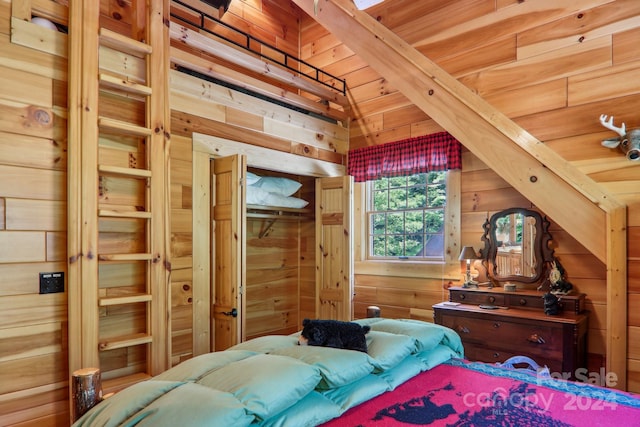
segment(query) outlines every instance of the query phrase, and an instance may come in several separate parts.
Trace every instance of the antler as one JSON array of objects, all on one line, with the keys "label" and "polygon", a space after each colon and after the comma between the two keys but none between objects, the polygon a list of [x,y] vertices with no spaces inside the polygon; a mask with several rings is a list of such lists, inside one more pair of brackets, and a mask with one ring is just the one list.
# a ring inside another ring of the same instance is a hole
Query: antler
[{"label": "antler", "polygon": [[614,117],[612,116],[610,117],[608,121],[607,120],[608,115],[602,114],[600,117],[600,122],[604,127],[613,131],[617,133],[622,137],[625,135],[626,131],[625,127],[625,123],[623,122],[621,127],[615,127],[613,124]]}]

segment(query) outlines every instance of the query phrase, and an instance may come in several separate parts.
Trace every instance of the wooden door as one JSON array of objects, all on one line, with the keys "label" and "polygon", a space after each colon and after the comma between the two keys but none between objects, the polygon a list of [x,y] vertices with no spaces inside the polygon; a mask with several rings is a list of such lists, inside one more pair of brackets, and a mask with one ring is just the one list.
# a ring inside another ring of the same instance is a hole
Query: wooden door
[{"label": "wooden door", "polygon": [[246,210],[243,181],[246,174],[246,157],[241,154],[212,160],[213,211],[212,244],[214,267],[212,274],[213,328],[213,339],[212,346],[215,351],[223,350],[245,339],[245,305],[246,297],[243,292],[246,274],[245,263],[245,248],[244,225],[246,221]]},{"label": "wooden door", "polygon": [[323,319],[352,320],[353,312],[353,201],[353,178],[349,176],[319,178],[316,182],[316,237],[317,241],[316,264],[316,317]]}]

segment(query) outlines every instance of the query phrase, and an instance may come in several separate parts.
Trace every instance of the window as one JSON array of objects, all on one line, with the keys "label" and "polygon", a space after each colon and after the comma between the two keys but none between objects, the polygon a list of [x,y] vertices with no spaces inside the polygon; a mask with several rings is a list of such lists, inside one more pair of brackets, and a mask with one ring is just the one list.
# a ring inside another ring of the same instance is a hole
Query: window
[{"label": "window", "polygon": [[445,233],[445,211],[447,196],[447,172],[440,171],[414,174],[408,176],[381,178],[367,183],[367,207],[368,259],[403,259],[444,261]]}]

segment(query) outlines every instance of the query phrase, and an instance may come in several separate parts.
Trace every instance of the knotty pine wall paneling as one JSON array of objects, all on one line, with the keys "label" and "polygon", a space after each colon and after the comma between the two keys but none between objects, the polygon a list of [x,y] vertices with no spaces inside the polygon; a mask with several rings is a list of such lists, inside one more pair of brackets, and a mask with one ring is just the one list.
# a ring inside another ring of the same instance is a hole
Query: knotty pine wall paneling
[{"label": "knotty pine wall paneling", "polygon": [[[4,277],[0,290],[0,425],[29,425],[50,426],[69,425],[67,334],[67,293],[38,295],[38,272],[65,271],[67,262],[66,243],[66,134],[67,83],[66,34],[45,31],[23,20],[14,21],[13,35],[22,44],[12,43],[12,2],[1,2],[0,7],[0,270]],[[179,129],[172,137],[170,184],[172,273],[171,278],[171,335],[172,365],[193,356],[194,342],[202,338],[192,335],[194,316],[192,276],[193,227],[191,217],[193,202],[191,131],[201,123],[196,119],[187,130]],[[298,17],[288,1],[246,1],[236,0],[225,15],[226,20],[294,55],[298,53]],[[106,0],[101,2],[101,25],[126,35],[130,32],[130,4]],[[117,179],[102,183],[110,203],[135,205],[142,190],[120,185]],[[138,103],[132,99],[126,109],[105,97],[100,109],[137,123],[143,119]],[[68,23],[66,2],[48,2],[32,1],[31,6],[35,12],[45,10],[55,22],[64,25]],[[100,269],[102,283],[127,281],[136,286],[140,272]],[[241,109],[229,108],[228,121],[244,131],[256,120]],[[106,248],[137,245],[135,231],[119,230],[113,241],[105,241]],[[115,352],[104,359],[105,370],[117,368],[123,356]],[[120,163],[123,152],[120,148],[104,148],[100,154]],[[117,67],[123,62],[102,51],[107,67]],[[135,73],[136,62],[132,57],[126,73]],[[137,355],[130,354],[127,364],[135,367]],[[134,149],[124,162],[136,161]],[[106,140],[105,147],[115,147]]]},{"label": "knotty pine wall paneling", "polygon": [[44,51],[11,44],[11,2],[3,2],[0,6],[0,218],[0,318],[0,425],[20,424],[37,418],[40,425],[68,425],[67,308],[66,292],[39,295],[39,272],[66,272],[67,189],[66,114],[66,59]]},{"label": "knotty pine wall paneling", "polygon": [[[638,172],[618,152],[600,146],[600,140],[614,135],[597,123],[600,113],[610,114],[629,127],[640,126],[637,110],[640,90],[635,83],[640,64],[640,3],[634,0],[544,0],[533,2],[506,0],[409,1],[389,0],[367,11],[564,157],[628,204],[628,303],[629,309],[628,390],[640,392],[640,318],[636,315],[640,301],[640,198],[637,191]],[[46,42],[36,48],[10,43],[12,1],[0,3],[0,268],[4,278],[0,287],[0,385],[0,425],[68,425],[66,293],[38,295],[37,272],[62,270],[66,267],[66,62],[63,38],[39,33]],[[223,18],[257,36],[347,79],[349,97],[353,104],[350,146],[355,148],[443,130],[335,39],[286,0],[234,0]],[[240,109],[219,105],[230,121],[225,123],[174,108],[173,112],[171,205],[172,211],[172,364],[193,356],[191,264],[193,231],[188,224],[193,202],[188,170],[191,159],[190,138],[192,131],[246,135],[254,144],[266,141],[282,151],[281,142]],[[385,308],[387,314],[428,318],[430,304],[446,297],[443,281],[364,274],[356,270],[356,316],[361,316],[368,303],[385,301],[375,295],[394,298],[394,305]],[[466,153],[463,166],[461,210],[462,244],[476,244],[487,210],[527,203],[526,198],[503,184],[498,174],[485,170],[472,153]],[[573,285],[587,294],[591,316],[588,351],[595,356],[604,354],[606,294],[603,267],[559,228],[552,227],[556,249]],[[129,31],[127,2],[101,1],[104,26],[122,32]],[[65,2],[32,2],[33,7],[49,6],[57,22],[66,23]],[[300,301],[312,299],[306,286],[301,288]],[[402,283],[397,293],[391,283]]]}]

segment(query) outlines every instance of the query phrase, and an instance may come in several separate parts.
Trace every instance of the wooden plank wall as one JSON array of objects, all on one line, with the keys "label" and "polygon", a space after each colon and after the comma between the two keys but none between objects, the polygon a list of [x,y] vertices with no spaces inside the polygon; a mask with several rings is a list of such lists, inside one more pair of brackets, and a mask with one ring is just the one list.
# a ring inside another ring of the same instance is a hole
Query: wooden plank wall
[{"label": "wooden plank wall", "polygon": [[[369,11],[564,157],[629,205],[629,390],[640,391],[640,225],[640,197],[635,189],[640,171],[615,151],[600,147],[600,139],[613,135],[598,124],[599,114],[611,114],[631,127],[640,125],[638,114],[640,54],[640,4],[635,0],[542,0],[530,3],[513,0],[422,0],[389,0]],[[0,271],[3,275],[0,294],[0,425],[68,425],[66,333],[67,306],[66,293],[38,295],[38,272],[66,270],[66,42],[42,32],[22,34],[31,47],[10,43],[12,1],[0,2]],[[309,18],[299,22],[298,11],[286,0],[234,0],[224,19],[239,27],[294,54],[299,50],[304,58],[347,79],[358,120],[351,128],[351,147],[380,143],[443,130]],[[302,140],[286,139],[297,131],[267,120],[254,110],[246,111],[220,101],[217,107],[207,103],[191,102],[191,110],[175,106],[172,117],[171,186],[172,226],[172,363],[191,357],[193,349],[192,257],[193,226],[190,221],[193,202],[191,131],[247,137],[251,142],[294,152],[314,134],[306,131]],[[356,272],[356,316],[361,317],[369,303],[385,303],[385,315],[430,318],[430,306],[445,297],[449,279],[364,274]],[[485,215],[498,208],[529,204],[526,198],[510,189],[495,172],[486,169],[471,153],[465,153],[462,177],[462,244],[477,244]],[[577,288],[587,294],[591,312],[589,351],[594,355],[604,355],[605,297],[604,267],[562,230],[552,226],[557,252]],[[115,31],[129,31],[127,2],[104,1],[100,1],[104,24]],[[31,1],[61,23],[66,23],[66,2]],[[310,286],[302,286],[300,316],[312,316]],[[313,255],[309,255],[303,268],[313,270]],[[171,100],[194,100],[188,96]]]},{"label": "wooden plank wall", "polygon": [[[66,35],[43,29],[22,20],[14,21],[15,44],[10,42],[12,2],[0,2],[0,271],[3,275],[0,292],[0,425],[31,426],[56,426],[69,424],[67,333],[67,293],[39,295],[38,272],[66,271],[66,195],[67,187],[66,134],[67,83]],[[282,108],[254,110],[247,102],[224,99],[217,104],[191,102],[190,109],[180,104],[192,94],[175,95],[174,125],[179,130],[172,135],[170,196],[172,252],[171,301],[172,364],[191,357],[198,338],[193,337],[194,310],[193,303],[192,241],[193,175],[191,134],[194,130],[236,138],[245,136],[253,142],[291,152],[300,152],[305,146],[314,148],[311,155],[329,155],[332,161],[342,160],[326,143],[313,141],[318,135],[329,134],[328,140],[346,148],[348,131],[332,129],[316,119],[296,119],[295,123],[285,122]],[[294,55],[298,55],[298,17],[289,2],[277,0],[234,1],[224,19],[250,33]],[[313,277],[314,226],[300,226],[301,288],[301,313],[312,316],[314,298]],[[130,31],[129,2],[101,1],[102,25],[125,34]],[[31,6],[63,26],[67,23],[67,3],[32,0]],[[288,325],[280,331],[298,329]],[[106,103],[100,108],[114,108]],[[300,323],[297,312],[294,323]]]},{"label": "wooden plank wall", "polygon": [[39,294],[39,272],[66,272],[67,187],[66,122],[66,60],[53,54],[10,43],[11,2],[0,2],[0,276],[0,425],[19,423],[26,419],[38,419],[42,425],[63,425],[68,423],[67,310],[67,293]]},{"label": "wooden plank wall", "polygon": [[[315,296],[315,269],[313,265],[315,254],[315,223],[311,217],[303,219],[279,219],[247,218],[246,238],[247,304],[247,326],[246,335],[247,339],[268,334],[290,334],[300,329],[302,320],[301,313],[306,313],[306,317],[314,317],[315,311],[314,299],[307,301],[306,295]],[[315,178],[310,177],[288,177],[300,181],[304,185],[296,196],[311,202],[306,208],[313,214],[315,205],[313,201],[314,197]],[[258,170],[252,170],[261,176],[287,176],[287,175]]]},{"label": "wooden plank wall", "polygon": [[[629,307],[628,389],[640,392],[640,347],[634,344],[640,337],[640,317],[635,314],[639,303],[640,278],[638,238],[640,196],[632,191],[640,173],[637,166],[626,161],[618,152],[602,147],[599,141],[615,135],[598,124],[599,114],[615,115],[618,126],[624,120],[628,128],[640,125],[637,109],[640,93],[637,82],[640,69],[640,3],[632,1],[593,0],[520,2],[515,0],[459,0],[454,2],[395,0],[387,1],[366,11],[373,16],[561,155],[628,205]],[[350,148],[383,143],[444,130],[412,104],[386,81],[308,16],[301,23],[301,46],[302,58],[346,80],[357,120],[351,126]],[[567,270],[569,278],[579,291],[587,293],[587,308],[591,311],[589,337],[590,368],[604,367],[606,316],[606,270],[604,265],[565,232],[557,227],[550,217],[556,253]],[[471,153],[466,151],[463,164],[461,210],[462,244],[479,248],[483,222],[487,216],[499,209],[516,206],[531,207],[531,203],[505,183],[496,172],[490,170]],[[445,296],[442,290],[444,280],[364,273],[356,268],[356,315],[361,315],[368,304],[384,305],[383,315],[405,315],[420,308],[428,319],[430,305]]]},{"label": "wooden plank wall", "polygon": [[[203,348],[206,343],[195,343],[192,331],[194,291],[192,258],[194,250],[208,250],[194,247],[193,234],[198,232],[192,223],[192,174],[200,172],[193,169],[191,136],[193,132],[217,136],[277,150],[340,163],[345,159],[332,147],[347,147],[348,131],[343,127],[287,109],[217,85],[174,71],[171,76],[172,140],[171,158],[172,231],[172,364],[193,356],[194,348]],[[315,316],[315,224],[311,221],[277,221],[260,237],[268,223],[262,219],[248,219],[247,224],[247,338],[271,333],[290,333],[298,329],[302,318]],[[222,20],[293,55],[298,56],[298,16],[289,2],[265,0],[261,2],[232,2]],[[309,206],[313,211],[314,179],[310,177],[297,177],[303,184],[299,197],[311,201]],[[255,170],[259,174],[279,175],[277,173]]]}]

